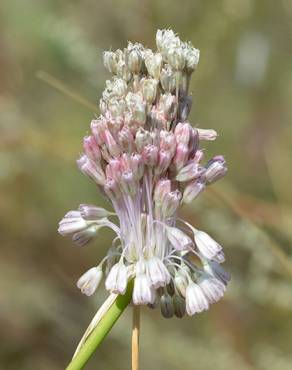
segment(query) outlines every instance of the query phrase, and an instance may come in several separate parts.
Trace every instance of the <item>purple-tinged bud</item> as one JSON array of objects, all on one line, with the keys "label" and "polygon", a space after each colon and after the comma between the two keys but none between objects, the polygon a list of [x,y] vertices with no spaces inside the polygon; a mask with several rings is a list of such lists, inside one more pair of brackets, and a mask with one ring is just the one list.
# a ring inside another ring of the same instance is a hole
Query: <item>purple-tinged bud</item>
[{"label": "purple-tinged bud", "polygon": [[144,165],[142,157],[140,154],[134,153],[136,154],[132,154],[130,159],[131,165],[131,169],[134,175],[135,179],[135,180],[139,181],[142,177],[144,173]]},{"label": "purple-tinged bud", "polygon": [[193,158],[194,161],[198,163],[200,163],[203,158],[204,154],[205,153],[201,150],[197,150]]},{"label": "purple-tinged bud", "polygon": [[120,156],[121,150],[119,146],[116,142],[109,130],[104,131],[105,143],[109,152],[111,156],[116,157]]},{"label": "purple-tinged bud", "polygon": [[105,51],[103,54],[103,59],[104,65],[109,72],[115,74],[117,73],[117,65],[118,61],[116,53],[109,51]]},{"label": "purple-tinged bud", "polygon": [[176,77],[175,73],[169,65],[165,65],[165,66],[162,70],[160,76],[160,80],[163,90],[168,93],[173,93],[176,87]]},{"label": "purple-tinged bud", "polygon": [[97,143],[100,147],[103,143],[104,145],[104,132],[107,128],[106,120],[103,116],[102,119],[96,120],[92,120],[91,123],[91,130],[93,135],[96,140]]},{"label": "purple-tinged bud", "polygon": [[160,53],[153,53],[152,51],[148,53],[147,54],[145,58],[145,64],[147,69],[150,76],[158,80],[159,79],[162,65],[162,57]]},{"label": "purple-tinged bud", "polygon": [[177,318],[181,318],[184,316],[186,311],[185,300],[179,296],[174,294],[173,299],[174,313]]},{"label": "purple-tinged bud", "polygon": [[158,157],[158,163],[156,167],[155,168],[155,174],[159,175],[165,172],[168,168],[171,162],[172,158],[170,152],[163,149],[160,149]]},{"label": "purple-tinged bud", "polygon": [[169,193],[165,194],[162,205],[162,214],[164,218],[172,217],[179,207],[182,196],[180,191],[178,190],[176,190]]},{"label": "purple-tinged bud", "polygon": [[151,104],[156,100],[158,81],[155,79],[144,79],[142,82],[142,92],[144,100],[149,104]]},{"label": "purple-tinged bud", "polygon": [[120,132],[118,134],[118,142],[123,152],[124,151],[125,151],[129,153],[133,152],[134,148],[134,138],[129,127],[125,126],[124,126]]},{"label": "purple-tinged bud", "polygon": [[169,318],[173,317],[174,313],[174,307],[173,303],[172,298],[168,293],[166,293],[161,296],[160,305],[161,309],[161,313],[164,318]]},{"label": "purple-tinged bud", "polygon": [[99,267],[94,267],[90,269],[82,275],[79,279],[77,283],[77,287],[81,290],[82,293],[88,296],[90,296],[95,292],[99,285],[102,279],[103,275],[102,269],[98,266]]},{"label": "purple-tinged bud", "polygon": [[189,123],[181,123],[181,122],[176,125],[174,132],[176,139],[177,144],[183,144],[188,145],[190,140],[193,129]]},{"label": "purple-tinged bud", "polygon": [[89,158],[94,161],[100,161],[101,157],[101,155],[100,150],[96,141],[94,137],[92,136],[85,136],[83,140],[83,147],[84,151],[88,158]]},{"label": "purple-tinged bud", "polygon": [[186,163],[188,159],[189,155],[189,150],[187,145],[185,144],[180,143],[177,145],[176,152],[176,153],[173,159],[173,163],[177,171],[179,171]]},{"label": "purple-tinged bud", "polygon": [[192,180],[201,176],[201,174],[206,170],[193,160],[191,160],[182,168],[181,168],[176,176],[176,180],[180,182],[184,182]]},{"label": "purple-tinged bud", "polygon": [[187,314],[191,316],[197,313],[204,312],[202,311],[208,310],[209,306],[209,305],[208,301],[199,285],[195,283],[191,282],[188,286],[186,290],[186,308]]},{"label": "purple-tinged bud", "polygon": [[190,132],[189,149],[189,156],[191,157],[195,156],[196,153],[198,149],[199,145],[199,136],[197,130],[193,128],[191,128]]},{"label": "purple-tinged bud", "polygon": [[152,167],[156,166],[158,159],[158,148],[155,146],[151,144],[149,144],[143,149],[142,153],[142,157],[145,165],[151,166]]},{"label": "purple-tinged bud", "polygon": [[161,148],[167,151],[170,151],[172,157],[174,155],[176,148],[176,139],[174,134],[170,131],[170,132],[166,130],[161,130],[160,133],[160,148]]},{"label": "purple-tinged bud", "polygon": [[175,227],[166,226],[166,230],[167,236],[170,242],[176,250],[180,251],[184,251],[189,250],[194,246],[192,239],[182,231],[179,229]]},{"label": "purple-tinged bud", "polygon": [[205,176],[207,184],[210,184],[218,180],[224,176],[226,175],[227,169],[225,165],[225,160],[223,156],[217,156],[210,160],[207,165],[206,168]]},{"label": "purple-tinged bud", "polygon": [[80,204],[79,206],[79,210],[82,217],[83,218],[86,220],[94,220],[107,217],[112,215],[115,213],[110,212],[103,208],[95,206],[96,205],[86,204]]},{"label": "purple-tinged bud", "polygon": [[205,183],[199,180],[195,180],[186,186],[186,187],[183,194],[183,202],[185,203],[189,203],[197,197],[206,187]]},{"label": "purple-tinged bud", "polygon": [[190,96],[185,96],[180,99],[178,107],[178,115],[179,119],[183,122],[187,120],[188,117],[192,107],[192,97]]},{"label": "purple-tinged bud", "polygon": [[177,113],[178,104],[175,96],[169,93],[167,94],[162,94],[159,100],[159,109],[161,109],[164,113],[165,117],[168,121],[172,121],[175,117]]},{"label": "purple-tinged bud", "polygon": [[105,181],[105,175],[100,165],[96,163],[90,159],[85,155],[82,155],[78,161],[77,159],[77,164],[80,171],[92,179],[99,185],[103,185]]},{"label": "purple-tinged bud", "polygon": [[131,196],[135,195],[137,190],[137,185],[135,182],[134,176],[132,172],[130,171],[124,171],[120,179],[120,187],[123,193],[124,193]]},{"label": "purple-tinged bud", "polygon": [[118,159],[110,159],[110,160],[105,170],[107,179],[113,179],[118,180],[121,175],[121,170],[122,172],[121,165],[121,161]]},{"label": "purple-tinged bud", "polygon": [[225,292],[226,288],[224,284],[221,281],[206,274],[204,274],[198,279],[198,283],[209,303],[215,303],[219,301],[223,296]]},{"label": "purple-tinged bud", "polygon": [[117,184],[115,180],[113,179],[107,179],[104,186],[104,190],[107,196],[112,200],[114,200],[120,198],[121,194],[121,193]]},{"label": "purple-tinged bud", "polygon": [[198,133],[199,137],[199,140],[213,141],[216,140],[216,139],[218,135],[216,131],[212,129],[203,129],[197,128]]},{"label": "purple-tinged bud", "polygon": [[159,202],[161,203],[163,201],[164,197],[167,193],[171,192],[171,181],[168,179],[161,179],[157,181],[154,191],[154,200],[155,202]]},{"label": "purple-tinged bud", "polygon": [[127,274],[127,267],[121,262],[117,262],[111,269],[106,279],[105,284],[106,289],[111,292],[117,294],[121,294],[121,295],[125,294],[128,279]]}]

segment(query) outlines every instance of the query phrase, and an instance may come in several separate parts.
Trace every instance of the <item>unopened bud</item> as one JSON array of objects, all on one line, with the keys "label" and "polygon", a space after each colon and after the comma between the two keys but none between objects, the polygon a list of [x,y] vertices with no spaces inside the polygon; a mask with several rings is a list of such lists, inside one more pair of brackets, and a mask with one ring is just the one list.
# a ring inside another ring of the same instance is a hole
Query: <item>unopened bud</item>
[{"label": "unopened bud", "polygon": [[176,86],[176,77],[175,73],[169,65],[167,65],[161,70],[160,79],[161,85],[165,92],[171,93],[175,90]]},{"label": "unopened bud", "polygon": [[93,160],[94,161],[99,161],[101,158],[101,154],[97,143],[94,137],[92,136],[85,136],[83,140],[83,146],[84,152],[87,156],[89,158]]},{"label": "unopened bud", "polygon": [[185,58],[183,49],[181,47],[175,48],[171,47],[167,52],[167,56],[168,62],[173,69],[177,71],[182,71],[185,65]]},{"label": "unopened bud", "polygon": [[157,80],[159,79],[162,65],[162,57],[160,53],[155,53],[155,54],[151,52],[147,53],[147,54],[145,58],[145,64],[149,74],[150,74],[150,76]]},{"label": "unopened bud", "polygon": [[133,45],[131,51],[130,49],[127,53],[127,59],[126,57],[128,69],[134,74],[139,74],[141,70],[143,61],[143,57],[141,52],[138,47],[135,47],[135,45]]},{"label": "unopened bud", "polygon": [[206,186],[205,183],[197,180],[195,180],[186,186],[186,187],[183,194],[183,202],[188,203],[189,203],[193,200],[204,190]]},{"label": "unopened bud", "polygon": [[216,140],[216,139],[218,135],[216,131],[212,129],[199,129],[198,127],[197,132],[198,130],[199,139],[201,140],[212,141]]},{"label": "unopened bud", "polygon": [[142,93],[144,98],[147,103],[152,104],[155,100],[156,98],[158,81],[154,79],[144,79],[142,83]]},{"label": "unopened bud", "polygon": [[169,294],[166,293],[161,296],[161,313],[164,318],[169,318],[173,317],[174,313],[174,308],[172,298]]},{"label": "unopened bud", "polygon": [[176,180],[182,182],[188,181],[197,178],[202,175],[202,174],[205,170],[203,167],[199,166],[199,165],[196,161],[192,160],[193,161],[189,161],[183,168],[181,168],[176,176]]},{"label": "unopened bud", "polygon": [[158,148],[155,146],[151,144],[148,144],[147,146],[143,148],[142,155],[145,165],[151,166],[152,167],[156,166],[158,158]]},{"label": "unopened bud", "polygon": [[185,53],[185,65],[187,72],[187,73],[191,74],[196,69],[199,62],[200,52],[199,50],[192,47],[188,47]]},{"label": "unopened bud", "polygon": [[223,177],[226,173],[227,169],[225,165],[225,161],[224,157],[220,156],[216,156],[210,161],[208,163],[206,167],[205,177],[208,184],[210,184],[218,180]]},{"label": "unopened bud", "polygon": [[176,317],[181,318],[185,315],[186,310],[185,305],[185,300],[181,297],[177,295],[174,295],[173,298],[174,313]]},{"label": "unopened bud", "polygon": [[169,93],[167,94],[161,95],[159,102],[159,109],[161,109],[164,113],[166,119],[170,121],[171,121],[175,118],[177,111],[178,106],[176,97]]},{"label": "unopened bud", "polygon": [[105,181],[105,176],[103,171],[100,165],[90,159],[85,155],[82,155],[78,161],[77,159],[77,164],[80,170],[86,175],[92,179],[99,185],[103,185]]},{"label": "unopened bud", "polygon": [[110,51],[105,51],[103,54],[103,59],[104,65],[108,70],[110,72],[114,74],[118,73],[117,72],[117,62],[118,64],[117,56],[114,52]]}]

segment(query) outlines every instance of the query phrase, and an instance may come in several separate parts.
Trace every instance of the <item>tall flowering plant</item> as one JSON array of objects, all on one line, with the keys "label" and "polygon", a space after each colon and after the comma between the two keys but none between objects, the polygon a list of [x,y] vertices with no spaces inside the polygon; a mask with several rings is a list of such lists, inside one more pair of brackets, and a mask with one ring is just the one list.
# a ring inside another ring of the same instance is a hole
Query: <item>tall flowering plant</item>
[{"label": "tall flowering plant", "polygon": [[104,276],[106,290],[123,296],[130,280],[134,281],[132,299],[133,305],[147,305],[153,308],[160,305],[162,315],[168,318],[174,316],[193,315],[208,309],[210,304],[216,302],[223,296],[230,276],[221,266],[225,259],[222,247],[206,233],[177,217],[177,213],[180,206],[193,200],[211,184],[224,176],[227,170],[223,156],[216,156],[206,163],[200,144],[206,140],[216,140],[216,131],[192,127],[188,120],[193,100],[188,91],[192,73],[196,70],[199,60],[199,51],[189,43],[182,42],[171,30],[158,30],[156,37],[157,51],[153,51],[138,43],[129,43],[125,50],[104,51],[104,65],[113,76],[107,83],[100,102],[101,116],[91,121],[91,134],[83,139],[83,154],[77,161],[79,169],[92,180],[113,206],[114,212],[90,204],[81,204],[78,209],[67,213],[59,224],[59,233],[66,236],[71,235],[74,243],[82,247],[94,239],[102,227],[109,227],[116,235],[107,253],[98,266],[91,267],[78,281],[77,286],[87,296],[93,295]]}]

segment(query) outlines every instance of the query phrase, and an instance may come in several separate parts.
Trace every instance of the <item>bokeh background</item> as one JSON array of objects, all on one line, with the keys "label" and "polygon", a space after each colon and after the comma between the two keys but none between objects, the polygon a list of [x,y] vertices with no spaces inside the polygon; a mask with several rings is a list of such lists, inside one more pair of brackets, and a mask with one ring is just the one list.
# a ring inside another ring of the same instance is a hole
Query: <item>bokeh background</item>
[{"label": "bokeh background", "polygon": [[[106,205],[97,192],[95,186],[76,169],[75,161],[81,150],[81,139],[87,131],[95,110],[89,104],[96,104],[108,75],[102,65],[103,49],[125,47],[127,40],[139,41],[153,48],[157,28],[170,27],[201,50],[201,61],[191,85],[195,101],[190,121],[203,128],[215,128],[220,135],[217,141],[205,146],[210,156],[219,153],[225,154],[229,168],[228,176],[182,212],[189,221],[209,232],[226,247],[227,265],[233,278],[225,299],[212,307],[210,311],[192,318],[164,320],[158,310],[142,309],[141,369],[196,370],[222,369],[227,370],[288,370],[292,368],[292,208],[292,67],[292,2],[288,0],[220,0],[216,1],[194,0],[175,1],[165,0],[89,0],[85,1],[53,0],[0,1],[0,174],[1,184],[0,203],[1,247],[0,272],[0,370],[52,370],[64,368],[88,323],[106,295],[103,289],[90,299],[82,295],[75,286],[77,278],[103,256],[112,236],[103,232],[95,245],[79,249],[57,234],[57,223],[67,211],[84,202]],[[130,369],[131,310],[128,308],[88,365],[88,369]]]}]

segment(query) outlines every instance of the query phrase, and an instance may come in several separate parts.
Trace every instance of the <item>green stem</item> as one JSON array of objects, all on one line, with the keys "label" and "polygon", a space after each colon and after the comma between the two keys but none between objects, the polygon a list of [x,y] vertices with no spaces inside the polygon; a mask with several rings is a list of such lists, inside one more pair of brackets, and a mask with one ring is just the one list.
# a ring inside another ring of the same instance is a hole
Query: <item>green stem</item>
[{"label": "green stem", "polygon": [[96,349],[106,336],[125,309],[131,300],[133,287],[133,281],[130,281],[128,285],[126,293],[123,295],[119,295],[114,303],[107,312],[89,336],[77,355],[74,357],[65,370],[78,370],[82,369],[93,354]]}]

